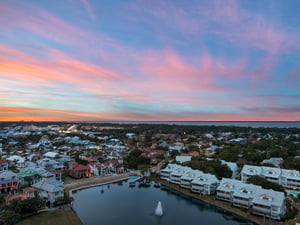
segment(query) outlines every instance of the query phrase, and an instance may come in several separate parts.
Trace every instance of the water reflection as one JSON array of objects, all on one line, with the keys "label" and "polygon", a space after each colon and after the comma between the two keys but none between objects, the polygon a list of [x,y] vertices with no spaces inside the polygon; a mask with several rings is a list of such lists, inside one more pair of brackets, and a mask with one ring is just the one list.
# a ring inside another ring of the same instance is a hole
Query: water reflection
[{"label": "water reflection", "polygon": [[[249,222],[245,219],[228,214],[218,208],[192,197],[184,195],[178,191],[162,185],[161,188],[154,188],[155,183],[143,181],[137,182],[134,186],[130,186],[128,182],[124,182],[115,183],[108,185],[81,190],[73,194],[74,200],[74,208],[80,219],[86,224],[93,225],[97,225],[101,223],[101,225],[124,225],[124,223],[132,225],[181,225],[185,224],[192,225],[204,224],[215,225],[235,225],[239,222]],[[154,213],[158,200],[162,202],[164,214],[162,217],[155,216]],[[103,189],[103,193],[99,194],[102,191]]]}]

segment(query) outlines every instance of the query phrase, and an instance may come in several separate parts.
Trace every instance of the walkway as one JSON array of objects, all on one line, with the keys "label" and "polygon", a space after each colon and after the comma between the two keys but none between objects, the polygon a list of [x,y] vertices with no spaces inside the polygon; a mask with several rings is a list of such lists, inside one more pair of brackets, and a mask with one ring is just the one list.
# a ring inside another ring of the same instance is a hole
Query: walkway
[{"label": "walkway", "polygon": [[129,173],[115,174],[108,176],[104,176],[98,177],[96,176],[88,178],[82,179],[73,179],[66,181],[66,183],[64,185],[65,190],[68,192],[73,189],[76,189],[85,187],[89,187],[105,183],[108,183],[124,179],[129,177],[130,176],[135,174],[135,172],[127,172]]}]

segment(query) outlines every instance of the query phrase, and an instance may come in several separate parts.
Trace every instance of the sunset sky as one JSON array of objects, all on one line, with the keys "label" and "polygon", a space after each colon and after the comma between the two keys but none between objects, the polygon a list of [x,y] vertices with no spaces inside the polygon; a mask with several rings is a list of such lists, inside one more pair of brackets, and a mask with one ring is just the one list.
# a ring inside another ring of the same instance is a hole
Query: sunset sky
[{"label": "sunset sky", "polygon": [[208,0],[202,1],[196,0],[65,0],[0,0],[0,121],[62,121],[187,121],[300,121],[300,0]]}]

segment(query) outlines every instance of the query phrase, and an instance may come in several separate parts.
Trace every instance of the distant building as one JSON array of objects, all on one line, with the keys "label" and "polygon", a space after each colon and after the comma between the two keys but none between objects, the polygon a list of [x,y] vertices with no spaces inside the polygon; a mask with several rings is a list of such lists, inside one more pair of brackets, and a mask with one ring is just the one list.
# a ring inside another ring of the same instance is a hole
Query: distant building
[{"label": "distant building", "polygon": [[185,162],[187,162],[191,161],[192,156],[176,156],[176,162],[179,162],[181,164]]}]

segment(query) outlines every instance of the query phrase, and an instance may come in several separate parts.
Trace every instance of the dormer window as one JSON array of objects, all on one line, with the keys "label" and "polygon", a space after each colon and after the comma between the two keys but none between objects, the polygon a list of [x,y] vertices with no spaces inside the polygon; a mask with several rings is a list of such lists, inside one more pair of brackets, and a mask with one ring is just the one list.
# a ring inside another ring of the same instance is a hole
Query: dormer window
[{"label": "dormer window", "polygon": [[248,169],[249,172],[254,173],[255,171],[256,170],[250,169]]},{"label": "dormer window", "polygon": [[205,181],[206,179],[202,177],[200,177],[199,180],[201,181]]},{"label": "dormer window", "polygon": [[232,185],[228,183],[227,182],[224,186],[228,188],[232,188]]},{"label": "dormer window", "polygon": [[242,191],[240,192],[248,194],[251,192],[244,188],[240,190]]},{"label": "dormer window", "polygon": [[260,197],[262,198],[260,199],[268,201],[272,201],[272,198],[268,197],[270,196],[264,195]]}]

